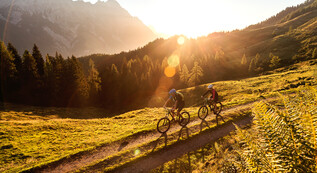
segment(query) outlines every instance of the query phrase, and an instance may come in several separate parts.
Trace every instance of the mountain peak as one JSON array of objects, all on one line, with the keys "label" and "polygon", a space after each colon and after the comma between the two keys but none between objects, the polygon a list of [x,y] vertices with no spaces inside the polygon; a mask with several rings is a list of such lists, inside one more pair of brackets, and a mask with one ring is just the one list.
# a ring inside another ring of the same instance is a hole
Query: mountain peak
[{"label": "mountain peak", "polygon": [[121,7],[119,3],[115,0],[109,0],[105,3],[110,4],[114,6],[120,6]]},{"label": "mountain peak", "polygon": [[[31,49],[32,44],[36,43],[44,53],[54,54],[56,51],[64,55],[72,55],[79,56],[96,53],[116,53],[133,49],[142,46],[156,38],[156,35],[145,25],[140,21],[132,16],[115,0],[102,1],[100,0],[95,4],[81,0],[76,1],[72,0],[16,0],[12,9],[5,41],[13,43],[22,53],[25,49]],[[11,4],[11,0],[0,0],[0,26],[6,24],[7,9]],[[3,33],[3,27],[0,27],[0,33]]]}]

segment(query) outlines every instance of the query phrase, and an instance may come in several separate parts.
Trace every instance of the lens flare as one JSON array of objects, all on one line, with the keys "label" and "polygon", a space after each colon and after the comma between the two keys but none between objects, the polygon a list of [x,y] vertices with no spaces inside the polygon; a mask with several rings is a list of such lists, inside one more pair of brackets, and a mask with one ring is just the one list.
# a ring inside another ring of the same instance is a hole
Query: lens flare
[{"label": "lens flare", "polygon": [[185,38],[182,36],[181,36],[177,39],[177,43],[180,45],[183,45],[185,41]]},{"label": "lens flare", "polygon": [[164,74],[168,77],[173,77],[175,75],[176,71],[174,67],[169,67],[171,66],[167,67],[166,67],[164,71]]},{"label": "lens flare", "polygon": [[137,148],[134,152],[135,157],[136,156],[140,154],[142,152],[138,149]]},{"label": "lens flare", "polygon": [[6,33],[8,25],[12,10],[12,8],[14,4],[14,1],[16,0],[12,0],[11,3],[8,14],[4,28],[3,34],[2,41],[5,42]]},{"label": "lens flare", "polygon": [[179,65],[179,56],[177,55],[172,55],[168,58],[167,62],[169,66],[174,67],[175,67]]}]

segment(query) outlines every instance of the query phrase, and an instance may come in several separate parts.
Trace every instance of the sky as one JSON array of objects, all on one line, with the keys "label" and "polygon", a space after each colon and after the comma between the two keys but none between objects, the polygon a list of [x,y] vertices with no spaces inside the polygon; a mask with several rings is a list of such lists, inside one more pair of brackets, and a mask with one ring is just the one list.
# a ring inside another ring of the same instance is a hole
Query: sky
[{"label": "sky", "polygon": [[[231,31],[237,29],[242,29],[252,24],[255,24],[264,20],[278,13],[287,7],[294,6],[304,2],[306,0],[117,0],[117,2],[133,16],[139,18],[144,24],[148,26],[158,34],[163,37],[169,37],[175,35],[183,35],[194,38],[207,35],[213,32],[220,31]],[[94,4],[97,0],[83,0],[85,1],[89,1]]]}]

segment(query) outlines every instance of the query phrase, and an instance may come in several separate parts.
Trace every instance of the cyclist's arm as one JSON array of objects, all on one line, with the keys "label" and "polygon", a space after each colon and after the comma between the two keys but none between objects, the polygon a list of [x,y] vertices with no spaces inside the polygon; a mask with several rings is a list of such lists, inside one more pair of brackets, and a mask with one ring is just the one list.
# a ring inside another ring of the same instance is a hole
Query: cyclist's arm
[{"label": "cyclist's arm", "polygon": [[169,102],[171,99],[172,98],[168,98],[163,107],[167,107],[166,106]]},{"label": "cyclist's arm", "polygon": [[174,109],[176,109],[176,105],[178,104],[178,100],[176,100],[174,105],[173,108]]},{"label": "cyclist's arm", "polygon": [[208,95],[209,90],[207,90],[202,96],[204,97],[207,93]]}]

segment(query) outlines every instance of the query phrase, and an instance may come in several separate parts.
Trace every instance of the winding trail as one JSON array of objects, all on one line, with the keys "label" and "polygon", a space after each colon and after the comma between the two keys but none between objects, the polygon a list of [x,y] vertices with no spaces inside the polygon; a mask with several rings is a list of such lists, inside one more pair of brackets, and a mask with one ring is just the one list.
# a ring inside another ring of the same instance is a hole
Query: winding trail
[{"label": "winding trail", "polygon": [[[110,158],[110,159],[102,162],[116,162],[114,163],[100,164],[95,166],[91,166],[83,171],[81,172],[92,172],[101,171],[110,165],[111,166],[125,161],[120,158],[120,154],[135,148],[141,145],[148,145],[147,149],[153,147],[153,152],[147,155],[151,157],[142,157],[137,159],[130,165],[129,163],[121,167],[126,169],[119,168],[121,172],[139,172],[148,171],[164,163],[165,162],[181,156],[190,150],[194,150],[203,146],[208,143],[225,136],[235,129],[231,122],[223,125],[211,131],[204,131],[192,137],[188,140],[183,141],[164,148],[164,151],[159,150],[154,152],[156,145],[153,141],[161,138],[161,134],[155,130],[148,132],[136,134],[127,138],[108,144],[100,146],[93,150],[81,152],[76,154],[48,164],[40,167],[36,167],[23,172],[50,172],[54,173],[65,172],[74,172],[106,158]],[[222,114],[230,115],[231,114],[248,110],[256,102],[252,102],[247,104],[233,107],[222,111]],[[201,131],[202,121],[196,117],[188,125],[190,133],[191,134]],[[173,124],[168,132],[168,136],[173,136],[175,140],[176,133],[182,131],[179,125]],[[244,125],[250,123],[252,118],[247,117],[234,123]],[[207,121],[212,123],[215,122],[215,116],[211,116],[209,115],[206,120],[206,124],[209,128]],[[271,101],[277,98],[270,98],[265,101]],[[114,154],[116,158],[111,158]],[[131,159],[130,155],[127,159]]]},{"label": "winding trail", "polygon": [[[234,125],[231,123],[220,127],[212,131],[203,132],[199,135],[194,136],[189,140],[183,141],[166,148],[162,151],[157,151],[152,153],[147,157],[141,158],[131,163],[124,166],[111,171],[112,172],[132,173],[139,172],[148,172],[165,163],[166,162],[173,160],[191,151],[196,150],[206,145],[211,142],[213,142],[222,137],[229,135],[230,132],[236,129]],[[242,119],[234,122],[237,126],[244,126],[251,123],[253,117],[246,117]]]}]

